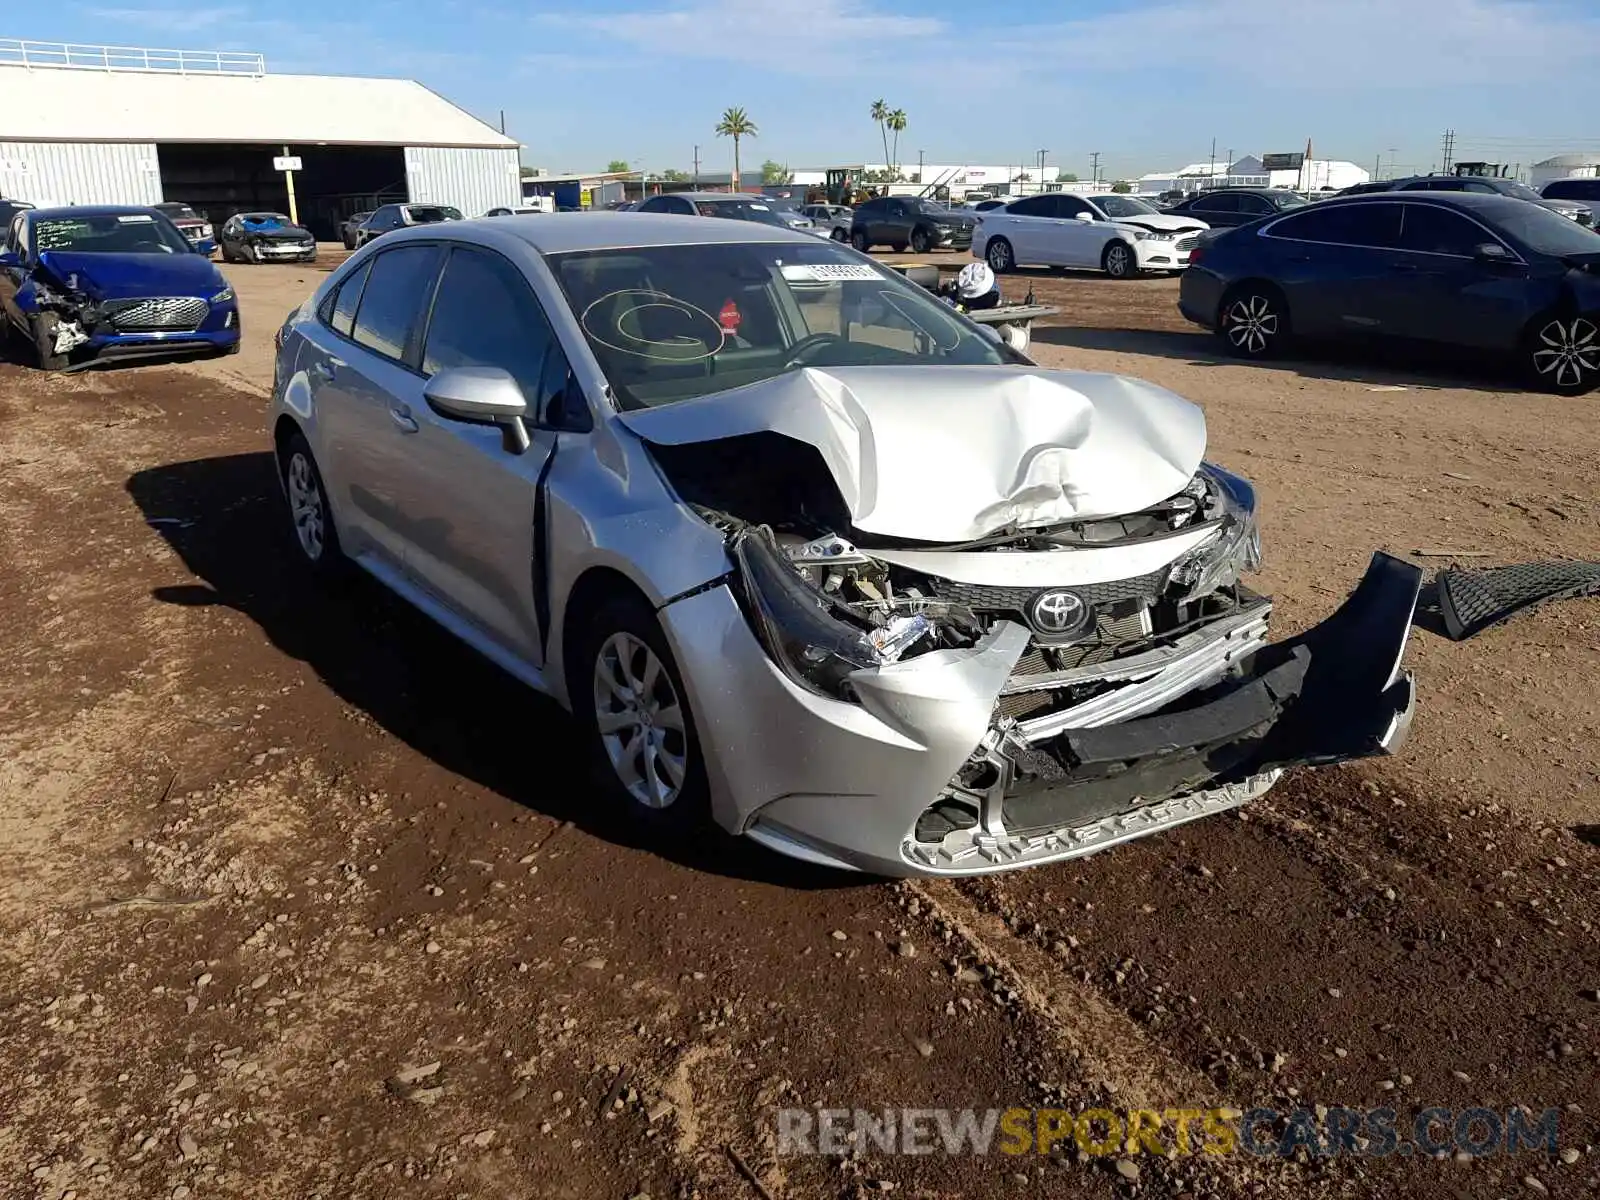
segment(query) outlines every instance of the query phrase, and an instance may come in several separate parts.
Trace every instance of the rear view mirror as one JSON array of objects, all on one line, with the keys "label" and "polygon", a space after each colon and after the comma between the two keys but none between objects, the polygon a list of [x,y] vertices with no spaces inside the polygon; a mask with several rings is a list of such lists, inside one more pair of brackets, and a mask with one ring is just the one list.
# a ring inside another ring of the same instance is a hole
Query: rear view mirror
[{"label": "rear view mirror", "polygon": [[529,448],[530,442],[523,420],[527,415],[527,402],[519,386],[507,371],[494,367],[457,367],[439,372],[424,385],[423,396],[436,413],[448,419],[473,424],[498,426],[503,432],[507,452],[521,454]]}]

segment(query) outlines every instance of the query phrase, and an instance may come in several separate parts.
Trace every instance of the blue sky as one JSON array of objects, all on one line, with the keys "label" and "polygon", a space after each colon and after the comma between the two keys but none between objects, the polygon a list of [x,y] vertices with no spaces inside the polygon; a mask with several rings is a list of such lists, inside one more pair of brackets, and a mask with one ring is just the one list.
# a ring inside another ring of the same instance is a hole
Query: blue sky
[{"label": "blue sky", "polygon": [[521,6],[443,4],[433,0],[345,5],[307,0],[225,0],[192,7],[175,0],[68,0],[52,5],[15,5],[0,26],[2,36],[173,48],[259,50],[274,71],[412,76],[493,123],[504,109],[508,131],[526,144],[525,161],[559,170],[592,169],[618,158],[652,169],[688,168],[697,142],[704,169],[728,169],[729,145],[711,132],[722,108],[741,104],[761,129],[743,159],[815,166],[882,159],[882,147],[867,108],[879,96],[908,113],[902,161],[995,163],[1030,161],[1045,147],[1049,161],[1086,175],[1093,150],[1112,178],[1206,160],[1214,137],[1219,154],[1298,150],[1312,137],[1317,155],[1425,169],[1438,160],[1442,131],[1458,133],[1457,156],[1527,162],[1563,150],[1600,149],[1600,5],[1591,0],[1038,0],[1014,5],[987,0],[570,0]]}]

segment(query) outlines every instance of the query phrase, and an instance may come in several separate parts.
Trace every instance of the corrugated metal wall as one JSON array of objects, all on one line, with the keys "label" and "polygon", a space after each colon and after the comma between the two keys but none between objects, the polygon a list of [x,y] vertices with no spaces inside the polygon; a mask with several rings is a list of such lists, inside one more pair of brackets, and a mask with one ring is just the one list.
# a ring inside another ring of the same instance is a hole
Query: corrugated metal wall
[{"label": "corrugated metal wall", "polygon": [[38,206],[74,204],[112,204],[151,205],[163,200],[156,146],[152,143],[0,142],[0,195],[26,200]]},{"label": "corrugated metal wall", "polygon": [[517,205],[521,198],[519,153],[515,148],[498,149],[427,147],[405,147],[405,155],[408,190],[410,201],[444,204],[456,207],[468,218],[478,217],[492,207]]}]

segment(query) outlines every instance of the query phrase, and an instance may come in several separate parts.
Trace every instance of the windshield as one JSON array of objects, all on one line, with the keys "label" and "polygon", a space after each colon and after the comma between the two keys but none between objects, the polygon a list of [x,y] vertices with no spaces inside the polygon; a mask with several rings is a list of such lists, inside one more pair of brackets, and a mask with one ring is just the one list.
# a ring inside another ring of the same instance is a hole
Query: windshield
[{"label": "windshield", "polygon": [[80,253],[186,254],[191,252],[188,243],[170,224],[146,213],[77,216],[41,219],[32,224],[33,245],[39,253],[64,250]]},{"label": "windshield", "polygon": [[910,203],[915,210],[932,215],[950,215],[951,210],[935,201],[924,199],[913,199]]},{"label": "windshield", "polygon": [[437,223],[453,219],[459,219],[459,213],[453,216],[454,210],[443,206],[430,206],[412,205],[406,210],[411,222],[416,224]]},{"label": "windshield", "polygon": [[789,222],[768,204],[748,201],[697,201],[696,208],[700,216],[757,222],[787,228]]},{"label": "windshield", "polygon": [[256,225],[279,225],[286,226],[291,224],[290,219],[284,214],[265,212],[239,214],[240,221],[247,224]]},{"label": "windshield", "polygon": [[573,313],[623,410],[654,407],[750,384],[806,367],[953,365],[998,365],[1007,361],[997,346],[924,290],[830,242],[813,245],[746,243],[665,246],[572,252],[549,257]]},{"label": "windshield", "polygon": [[197,213],[189,206],[181,203],[165,203],[156,207],[157,209],[173,219],[201,219]]},{"label": "windshield", "polygon": [[1109,217],[1114,219],[1142,215],[1159,215],[1160,210],[1145,201],[1129,196],[1116,194],[1093,197],[1093,201]]},{"label": "windshield", "polygon": [[1510,236],[1534,251],[1556,257],[1578,254],[1593,255],[1600,254],[1600,235],[1570,219],[1540,205],[1519,203],[1496,208],[1493,221]]},{"label": "windshield", "polygon": [[1268,199],[1280,210],[1304,206],[1309,203],[1305,198],[1293,192],[1279,190],[1265,193]]},{"label": "windshield", "polygon": [[1511,182],[1503,190],[1503,194],[1508,195],[1521,200],[1538,202],[1545,198],[1530,187],[1519,182]]}]

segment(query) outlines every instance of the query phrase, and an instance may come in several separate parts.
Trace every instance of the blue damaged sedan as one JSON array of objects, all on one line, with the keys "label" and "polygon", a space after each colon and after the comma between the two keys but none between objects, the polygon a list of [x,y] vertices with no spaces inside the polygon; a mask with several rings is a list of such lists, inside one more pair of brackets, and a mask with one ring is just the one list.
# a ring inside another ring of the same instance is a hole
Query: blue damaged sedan
[{"label": "blue damaged sedan", "polygon": [[237,353],[240,343],[240,322],[236,295],[208,256],[198,252],[164,215],[150,208],[103,206],[31,209],[14,215],[0,247],[0,312],[4,332],[19,338],[42,370],[72,369],[112,358],[202,356]]}]

